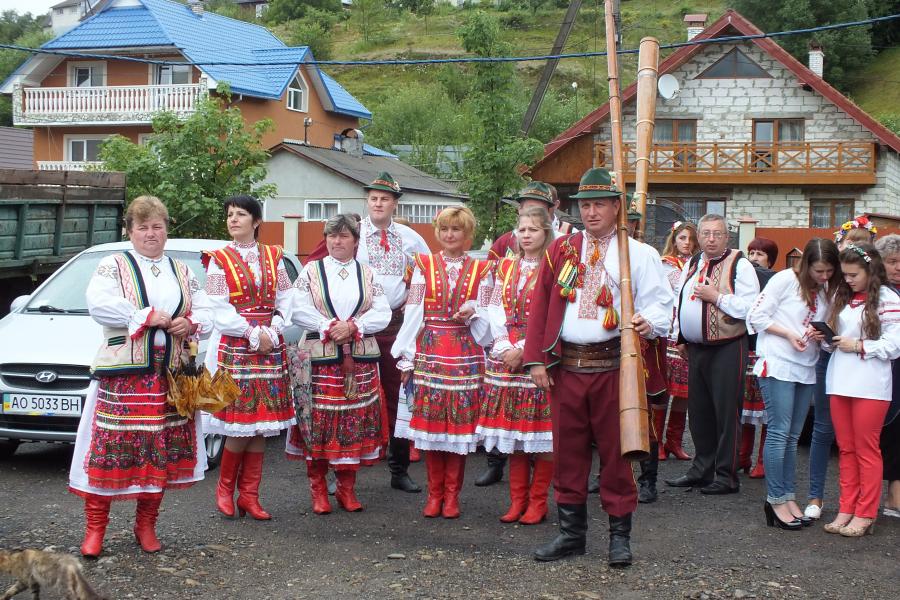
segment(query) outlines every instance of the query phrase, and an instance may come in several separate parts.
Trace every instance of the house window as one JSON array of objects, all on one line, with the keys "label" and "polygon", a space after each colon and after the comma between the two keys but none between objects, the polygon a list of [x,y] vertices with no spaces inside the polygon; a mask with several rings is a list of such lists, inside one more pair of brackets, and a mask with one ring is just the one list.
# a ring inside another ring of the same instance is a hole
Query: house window
[{"label": "house window", "polygon": [[400,203],[397,209],[397,217],[405,219],[411,223],[432,223],[438,213],[450,205],[426,204],[404,204]]},{"label": "house window", "polygon": [[686,143],[691,143],[696,142],[697,121],[692,119],[657,119],[654,127],[653,136],[653,142],[657,144]]},{"label": "house window", "polygon": [[70,162],[95,162],[100,160],[99,155],[101,145],[105,138],[103,137],[95,138],[69,138],[67,142],[67,150],[68,156],[66,160]]},{"label": "house window", "polygon": [[683,213],[683,220],[697,223],[701,217],[707,214],[715,214],[725,216],[726,203],[724,199],[718,198],[662,198],[659,200],[664,200],[679,207]]},{"label": "house window", "polygon": [[[804,119],[758,119],[753,121],[753,163],[756,171],[767,171],[778,170],[780,163],[785,170],[799,168],[803,165],[797,164],[798,157],[796,149],[796,145],[804,141],[805,134]],[[773,152],[771,144],[778,144],[784,147],[786,151],[782,153]]]},{"label": "house window", "polygon": [[85,67],[75,67],[73,74],[74,87],[93,87],[102,85],[102,73],[99,68],[91,66]]},{"label": "house window", "polygon": [[156,79],[155,83],[158,85],[174,85],[191,84],[192,69],[190,65],[159,65],[157,68]]},{"label": "house window", "polygon": [[771,78],[771,75],[738,48],[734,48],[699,75],[698,78],[726,78],[730,79],[743,78]]},{"label": "house window", "polygon": [[308,89],[306,84],[302,77],[298,72],[288,88],[287,95],[287,109],[303,112],[307,112],[308,108]]},{"label": "house window", "polygon": [[835,228],[852,219],[854,212],[854,201],[851,199],[812,199],[810,202],[810,217],[809,226],[813,228]]},{"label": "house window", "polygon": [[306,201],[306,206],[305,211],[306,221],[325,221],[331,217],[337,215],[340,210],[340,204],[336,201]]}]

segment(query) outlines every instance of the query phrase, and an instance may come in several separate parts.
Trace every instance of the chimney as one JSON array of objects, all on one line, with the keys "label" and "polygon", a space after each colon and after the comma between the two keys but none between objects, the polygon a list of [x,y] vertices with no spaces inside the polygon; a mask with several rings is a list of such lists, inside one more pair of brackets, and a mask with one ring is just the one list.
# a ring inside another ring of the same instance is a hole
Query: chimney
[{"label": "chimney", "polygon": [[687,41],[690,41],[704,30],[706,27],[708,16],[707,14],[700,13],[698,14],[688,14],[684,16],[683,20],[687,27]]},{"label": "chimney", "polygon": [[815,42],[811,42],[809,48],[809,55],[808,66],[811,71],[820,78],[823,78],[824,66],[824,52],[822,46]]},{"label": "chimney", "polygon": [[203,0],[188,0],[188,3],[191,10],[195,15],[202,16],[204,13],[205,9]]}]

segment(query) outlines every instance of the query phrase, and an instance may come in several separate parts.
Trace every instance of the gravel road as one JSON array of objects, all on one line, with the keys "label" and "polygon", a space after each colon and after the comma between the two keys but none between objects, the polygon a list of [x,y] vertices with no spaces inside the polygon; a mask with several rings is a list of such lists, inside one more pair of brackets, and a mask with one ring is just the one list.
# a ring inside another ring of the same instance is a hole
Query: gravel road
[{"label": "gravel road", "polygon": [[[318,516],[311,512],[304,467],[283,458],[283,438],[270,440],[262,493],[262,504],[275,516],[271,522],[223,519],[214,511],[213,492],[217,472],[188,490],[173,491],[165,499],[158,529],[165,550],[155,555],[142,554],[131,533],[134,503],[115,503],[101,559],[84,562],[90,579],[111,598],[171,599],[430,598],[490,599],[805,598],[894,598],[900,586],[900,519],[881,518],[874,535],[852,540],[824,533],[820,524],[797,533],[766,528],[763,517],[764,482],[745,478],[740,495],[707,497],[695,492],[662,488],[659,503],[638,507],[633,538],[636,565],[624,571],[606,567],[606,520],[597,503],[592,504],[587,555],[550,564],[535,563],[529,555],[534,547],[550,539],[556,532],[555,505],[547,522],[536,526],[504,525],[497,520],[507,507],[507,483],[484,489],[470,484],[485,463],[482,455],[469,458],[460,520],[426,519],[420,516],[425,494],[411,495],[389,489],[386,464],[361,471],[357,489],[366,511]],[[77,553],[84,527],[81,500],[65,491],[71,448],[63,445],[27,444],[0,467],[0,547],[48,548]],[[833,517],[835,510],[837,459],[832,459],[825,518]],[[670,459],[660,465],[660,479],[681,474],[687,465]],[[424,463],[412,465],[412,477],[424,484]],[[798,492],[805,492],[806,473],[800,472]],[[806,450],[801,447],[800,468],[807,464]],[[0,590],[8,584],[8,578],[0,573]]]}]

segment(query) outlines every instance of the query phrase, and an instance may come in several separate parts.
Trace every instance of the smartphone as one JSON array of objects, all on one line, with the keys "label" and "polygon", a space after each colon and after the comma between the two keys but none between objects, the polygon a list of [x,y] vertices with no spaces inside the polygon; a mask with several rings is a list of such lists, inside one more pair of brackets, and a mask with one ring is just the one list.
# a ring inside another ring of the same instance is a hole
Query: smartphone
[{"label": "smartphone", "polygon": [[830,344],[836,335],[827,323],[823,322],[811,322],[810,325],[819,332],[825,336],[825,341]]}]

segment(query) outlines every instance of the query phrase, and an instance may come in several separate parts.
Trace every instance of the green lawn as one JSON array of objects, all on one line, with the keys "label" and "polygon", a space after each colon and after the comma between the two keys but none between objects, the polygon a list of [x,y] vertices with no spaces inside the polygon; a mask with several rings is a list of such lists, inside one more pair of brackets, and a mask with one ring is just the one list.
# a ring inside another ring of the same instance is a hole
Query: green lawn
[{"label": "green lawn", "polygon": [[900,48],[891,48],[881,52],[860,75],[859,81],[851,95],[852,99],[868,112],[877,117],[891,114],[900,116]]}]

